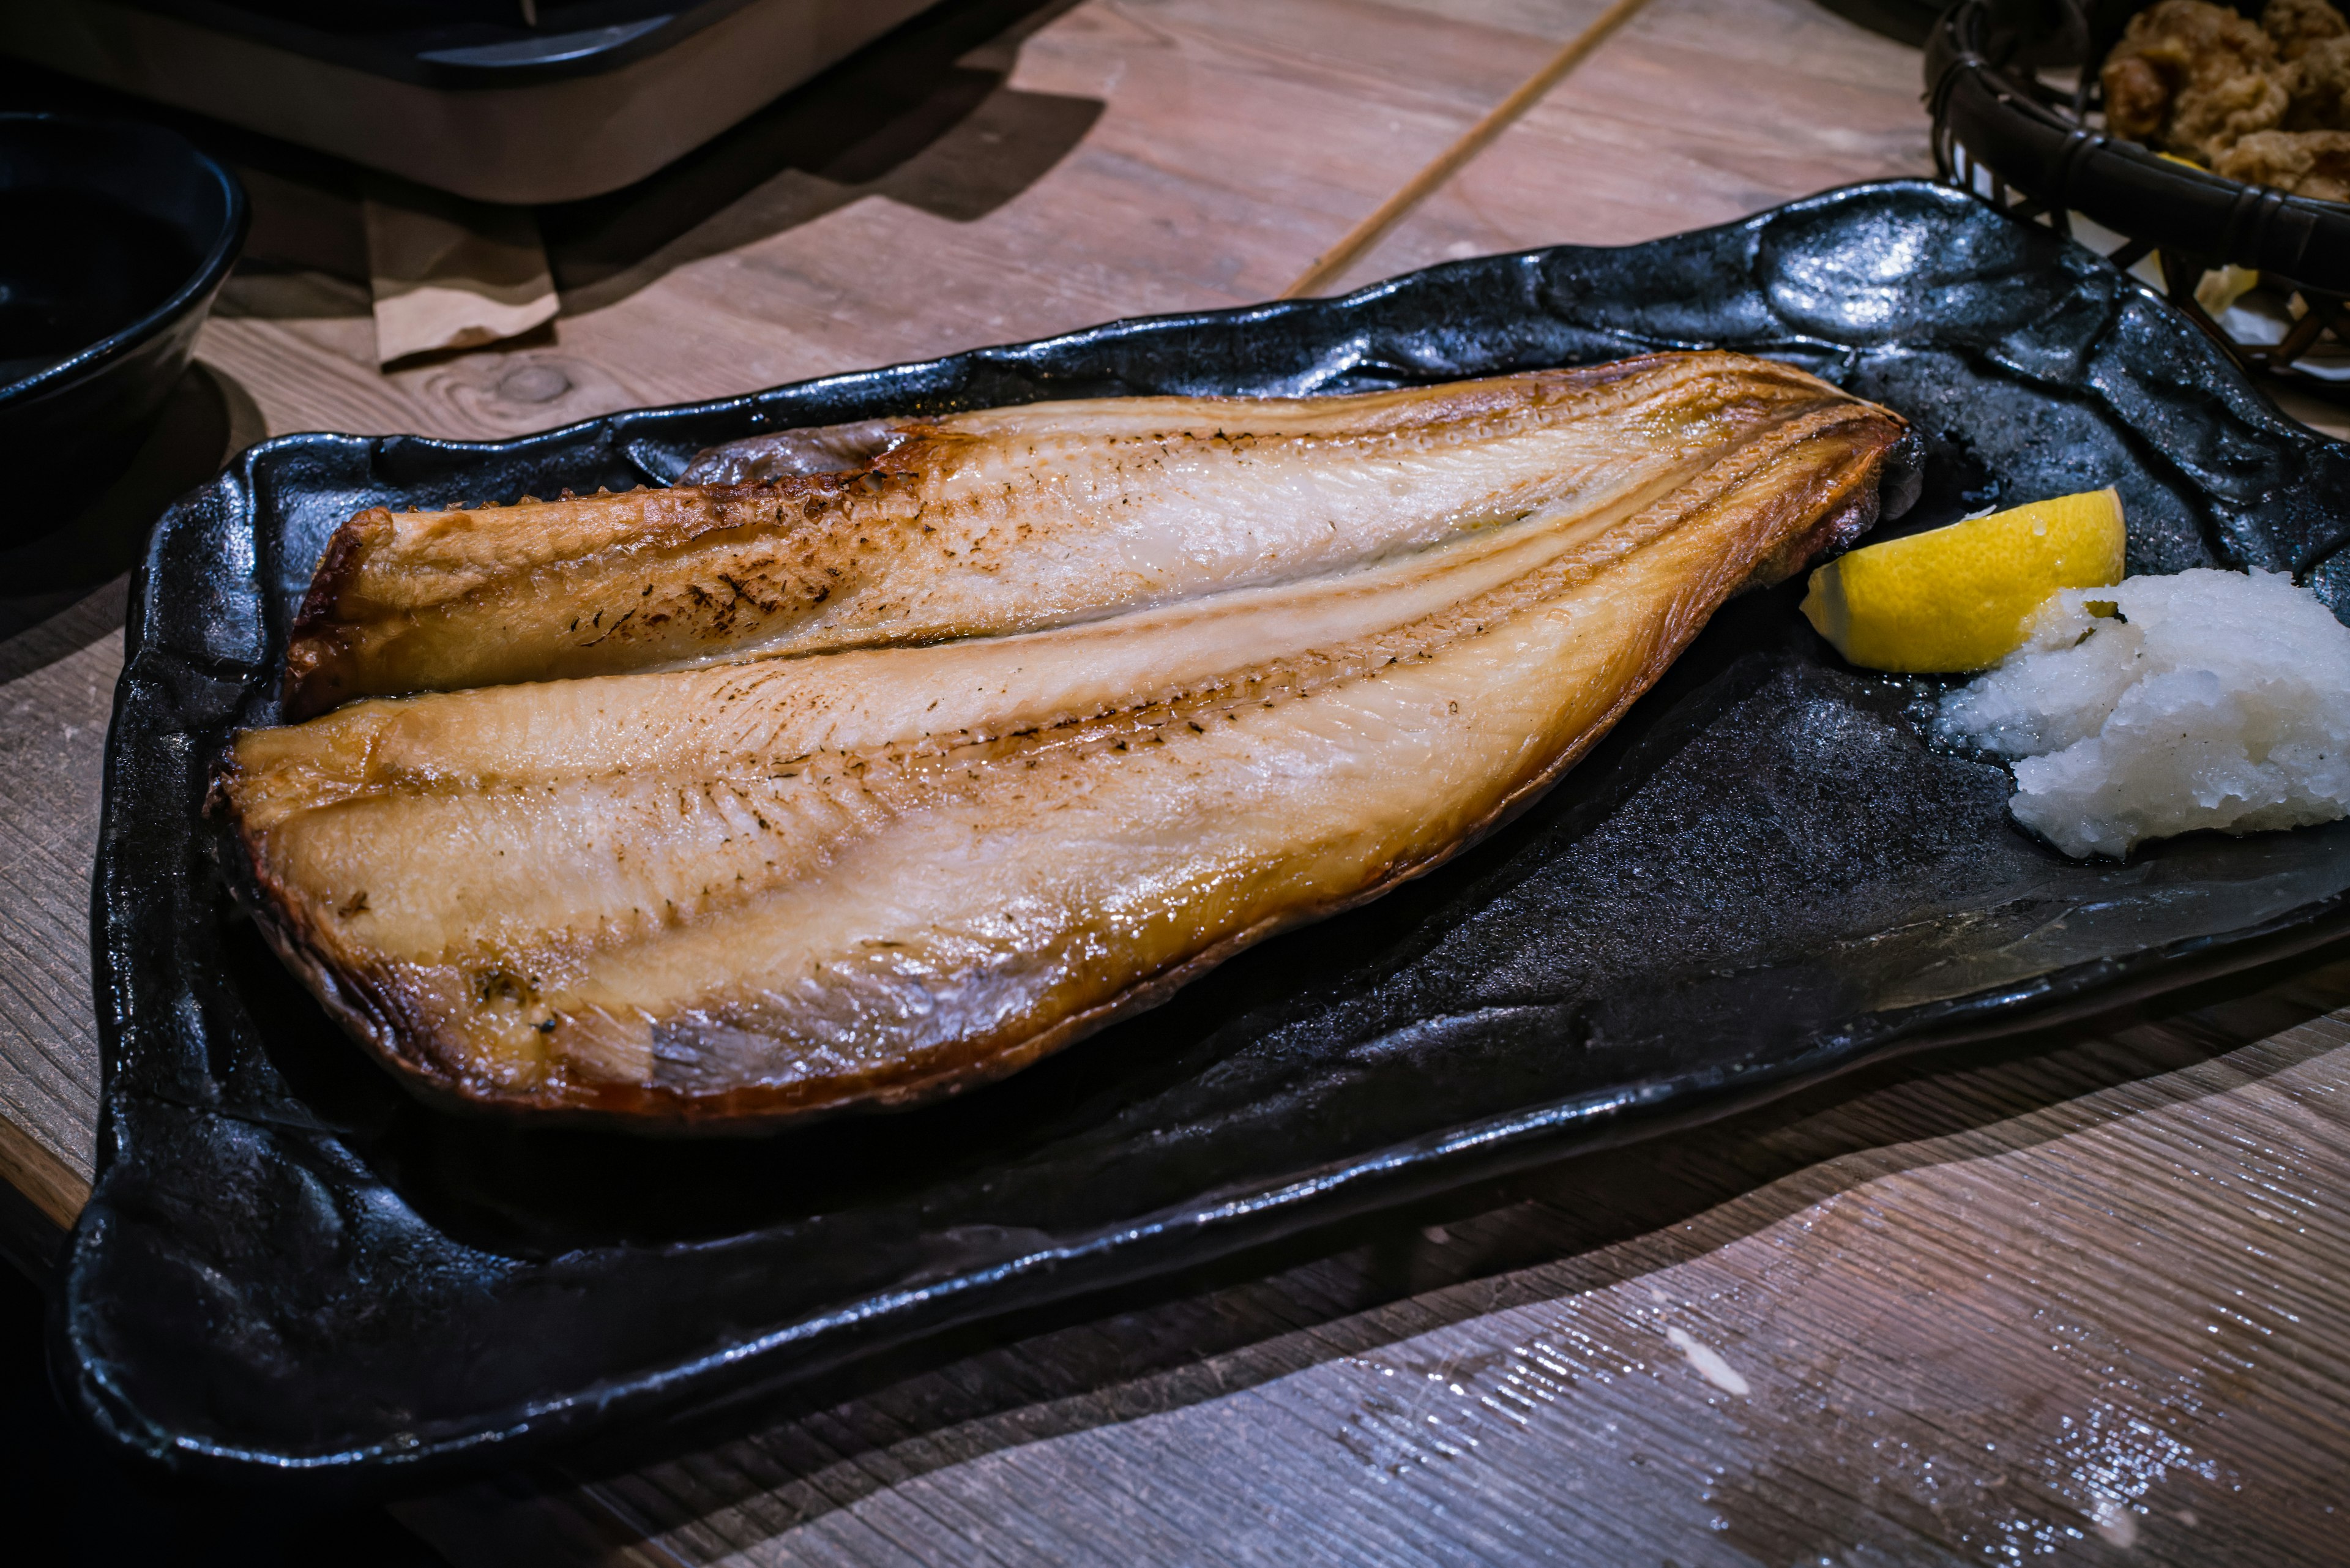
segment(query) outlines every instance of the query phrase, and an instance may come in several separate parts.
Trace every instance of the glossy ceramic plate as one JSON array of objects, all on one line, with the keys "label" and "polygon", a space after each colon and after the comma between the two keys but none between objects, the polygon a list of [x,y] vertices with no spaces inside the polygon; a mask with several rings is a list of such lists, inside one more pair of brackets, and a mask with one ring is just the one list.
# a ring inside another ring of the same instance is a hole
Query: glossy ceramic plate
[{"label": "glossy ceramic plate", "polygon": [[1190,1264],[1287,1232],[1735,1105],[1913,1043],[2010,1031],[2332,937],[2350,907],[2350,825],[2254,838],[2185,837],[2126,865],[2067,863],[2010,826],[2001,768],[1929,750],[1920,729],[1931,690],[1845,669],[1794,612],[1797,585],[1734,601],[1610,739],[1540,805],[1447,867],[1360,910],[1263,944],[1144,1014],[999,1085],[936,1106],[736,1141],[670,1142],[455,1117],[415,1105],[348,1042],[275,961],[223,888],[224,836],[203,811],[207,771],[234,727],[270,722],[286,626],[328,532],[363,505],[427,506],[668,479],[702,446],[776,427],[1084,394],[1346,391],[1617,357],[1643,348],[1725,345],[1787,358],[1908,414],[1920,439],[1892,486],[1897,529],[1946,521],[1979,504],[2119,484],[2137,572],[2220,561],[2303,572],[2339,611],[2350,599],[2350,450],[2282,421],[2192,327],[2095,255],[1941,187],[1895,182],[1829,193],[1731,226],[1620,250],[1568,248],[1453,263],[1334,300],[1147,321],[485,445],[306,434],[266,442],[162,521],[140,582],[109,753],[94,922],[107,1072],[98,1180],[64,1269],[59,1349],[73,1394],[119,1441],[173,1463],[336,1472],[505,1462],[528,1445],[691,1409],[933,1331]]}]

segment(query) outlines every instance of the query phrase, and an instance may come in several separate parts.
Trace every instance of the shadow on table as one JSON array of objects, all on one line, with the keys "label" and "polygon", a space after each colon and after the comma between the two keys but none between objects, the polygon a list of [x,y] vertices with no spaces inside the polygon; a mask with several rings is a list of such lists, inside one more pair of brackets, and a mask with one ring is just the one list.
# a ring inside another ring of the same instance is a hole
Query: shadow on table
[{"label": "shadow on table", "polygon": [[176,497],[216,474],[228,456],[263,435],[259,413],[244,389],[202,363],[190,368],[170,395],[155,426],[124,470],[70,515],[58,519],[73,501],[14,499],[0,503],[0,539],[15,541],[0,550],[0,684],[16,680],[70,654],[124,624],[127,573],[136,564],[155,521]]},{"label": "shadow on table", "polygon": [[[2338,995],[2338,975],[2312,977],[2309,955],[2095,1022],[1989,1045],[1950,1047],[1861,1070],[1745,1113],[1241,1255],[1201,1270],[1028,1315],[1010,1343],[1001,1323],[959,1331],[804,1386],[785,1403],[719,1413],[653,1438],[580,1449],[530,1472],[402,1505],[402,1518],[470,1563],[510,1532],[515,1544],[558,1530],[591,1558],[680,1523],[643,1519],[609,1482],[629,1469],[685,1459],[699,1515],[762,1497],[762,1525],[790,1530],[916,1476],[1004,1449],[1213,1400],[1292,1373],[1494,1313],[1606,1288],[1687,1261],[1882,1177],[1985,1153],[1984,1128],[1999,1151],[2022,1148],[2283,1070],[2323,1048],[2282,1046],[2231,1062],[2229,1082],[2182,1072],[2325,1013]],[[2134,1085],[2127,1106],[2099,1092]]]},{"label": "shadow on table", "polygon": [[[1097,99],[1014,89],[1007,85],[1023,42],[1078,0],[946,0],[644,180],[608,195],[536,210],[566,316],[585,314],[623,299],[676,267],[785,232],[868,195],[881,195],[953,222],[973,222],[1012,200],[1054,167],[1090,130],[1105,108]],[[369,267],[356,166],[286,142],[25,66],[0,80],[0,108],[124,116],[172,125],[234,166],[254,201],[253,230],[226,301],[235,315],[287,317],[366,316]]]},{"label": "shadow on table", "polygon": [[540,227],[567,316],[611,306],[680,265],[731,251],[807,223],[867,195],[881,195],[956,223],[977,220],[1015,197],[1056,164],[1089,130],[1105,106],[1095,99],[1025,91],[1007,87],[1022,42],[1077,0],[957,0],[937,6],[639,183],[606,196],[539,209]]},{"label": "shadow on table", "polygon": [[69,1422],[50,1390],[42,1362],[42,1299],[37,1286],[0,1268],[0,1500],[20,1539],[36,1542],[52,1529],[50,1550],[29,1549],[26,1559],[91,1563],[172,1563],[180,1568],[205,1568],[216,1564],[252,1568],[332,1563],[340,1568],[432,1568],[437,1559],[376,1507],[314,1507],[131,1473],[78,1423]]}]

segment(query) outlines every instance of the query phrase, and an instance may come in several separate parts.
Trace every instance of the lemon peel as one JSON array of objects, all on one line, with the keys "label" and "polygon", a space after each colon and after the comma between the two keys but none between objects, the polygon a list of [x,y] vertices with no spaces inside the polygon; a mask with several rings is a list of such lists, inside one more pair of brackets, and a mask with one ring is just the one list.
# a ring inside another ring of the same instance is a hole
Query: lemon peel
[{"label": "lemon peel", "polygon": [[2060,589],[2106,587],[2123,580],[2126,533],[2118,494],[2109,488],[2039,502],[1858,549],[1813,571],[1802,609],[1807,619],[1848,661],[1865,668],[1908,673],[1959,672],[1987,669],[2023,644],[2033,615]]}]

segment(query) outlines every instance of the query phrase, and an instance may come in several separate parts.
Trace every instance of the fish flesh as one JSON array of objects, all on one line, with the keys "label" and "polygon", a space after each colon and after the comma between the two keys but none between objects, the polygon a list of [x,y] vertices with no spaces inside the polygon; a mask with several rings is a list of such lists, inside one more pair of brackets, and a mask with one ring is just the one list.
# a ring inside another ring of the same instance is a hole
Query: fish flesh
[{"label": "fish flesh", "polygon": [[1068,401],[779,433],[703,453],[680,487],[426,512],[362,511],[330,540],[288,640],[285,716],[307,718],[352,698],[702,665],[760,654],[804,653],[1034,630],[1224,588],[1288,580],[1440,543],[1555,504],[1591,504],[1669,483],[1816,395],[1817,383],[1789,370],[1726,369],[1720,355],[1659,355],[1604,367],[1351,397],[1275,400],[1139,398]]},{"label": "fish flesh", "polygon": [[[955,440],[998,441],[993,472],[1047,452],[1056,479],[992,508],[905,457],[922,433],[885,453],[929,508],[980,514],[950,538],[997,550],[987,572],[903,550],[871,566],[865,612],[785,619],[746,644],[711,626],[715,664],[640,643],[636,670],[359,701],[307,722],[241,734],[221,782],[273,942],[340,1018],[413,1081],[468,1101],[678,1126],[741,1125],[856,1104],[903,1104],[1008,1072],[1142,1005],[1270,932],[1357,902],[1432,866],[1556,778],[1648,688],[1729,593],[1788,571],[1872,515],[1877,462],[1902,430],[1897,418],[1790,369],[1731,355],[1687,355],[1354,399],[1249,402],[1055,405],[961,419]],[[614,582],[669,580],[613,569],[659,492],[633,514],[557,529],[524,506],[514,568],[483,547],[481,587],[559,562]],[[408,544],[405,563],[496,542],[495,512]],[[691,579],[734,542],[659,536],[671,571]],[[753,485],[667,497],[679,511],[757,500]],[[1068,573],[1066,556],[1149,569]],[[847,501],[813,532],[837,546]],[[852,497],[868,468],[826,491]]]},{"label": "fish flesh", "polygon": [[522,606],[527,579],[570,598],[701,577],[725,551],[801,548],[854,564],[842,537],[893,540],[828,597],[743,629],[704,621],[707,642],[646,639],[636,665],[580,677],[563,638],[544,636],[500,683],[349,702],[320,717],[236,736],[219,784],[271,941],[344,1023],[424,1092],[671,1131],[754,1126],[845,1106],[905,1105],[1003,1075],[1145,1005],[1271,933],[1361,902],[1435,865],[1539,794],[1599,739],[1734,591],[1781,576],[1873,522],[1879,462],[1905,429],[1897,416],[1789,368],[1729,354],[1683,354],[1352,399],[1051,404],[919,426],[866,469],[671,493],[673,516],[824,482],[817,514],[714,540],[660,522],[654,492],[630,504],[658,542],[626,573],[628,528],[603,497],[522,507],[521,566],[498,564],[484,511],[452,535],[380,534],[366,545],[388,577],[474,549],[482,566],[426,643]]}]

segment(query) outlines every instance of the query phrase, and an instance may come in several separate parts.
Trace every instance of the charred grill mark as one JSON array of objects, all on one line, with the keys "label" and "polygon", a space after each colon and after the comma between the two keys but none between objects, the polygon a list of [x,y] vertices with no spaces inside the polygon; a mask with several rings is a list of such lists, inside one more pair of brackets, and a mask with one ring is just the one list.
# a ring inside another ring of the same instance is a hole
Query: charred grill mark
[{"label": "charred grill mark", "polygon": [[[602,631],[599,636],[582,646],[593,647],[620,633],[636,616],[637,611],[632,607],[619,618],[612,627]],[[600,622],[600,611],[598,618]]]}]

